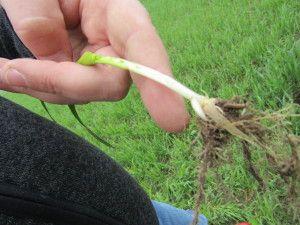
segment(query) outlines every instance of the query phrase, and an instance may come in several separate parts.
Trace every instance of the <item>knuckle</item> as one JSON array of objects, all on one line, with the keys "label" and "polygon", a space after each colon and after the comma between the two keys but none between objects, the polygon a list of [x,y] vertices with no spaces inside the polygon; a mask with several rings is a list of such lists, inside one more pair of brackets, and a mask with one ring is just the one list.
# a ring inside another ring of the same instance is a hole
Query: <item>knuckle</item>
[{"label": "knuckle", "polygon": [[64,20],[62,19],[64,18],[60,18],[60,16],[56,17],[33,17],[20,20],[14,22],[14,28],[18,31],[26,34],[27,33],[31,32],[38,31],[41,33],[47,34],[47,33],[51,32],[55,29],[63,26],[63,23],[59,22]]},{"label": "knuckle", "polygon": [[60,94],[59,91],[58,87],[57,86],[57,81],[56,76],[52,75],[46,75],[41,81],[40,87],[41,85],[41,90],[45,90],[50,93],[55,94]]},{"label": "knuckle", "polygon": [[[51,54],[52,48],[55,49],[55,45],[58,45],[57,37],[62,36],[64,29],[64,24],[60,22],[63,21],[54,17],[53,18],[41,17],[31,17],[33,18],[28,18],[14,22],[13,25],[16,32],[21,39],[27,46],[27,47],[33,51],[33,53],[40,56],[49,54],[48,53],[49,50]],[[47,48],[42,45],[44,42],[48,42],[48,46]]]}]

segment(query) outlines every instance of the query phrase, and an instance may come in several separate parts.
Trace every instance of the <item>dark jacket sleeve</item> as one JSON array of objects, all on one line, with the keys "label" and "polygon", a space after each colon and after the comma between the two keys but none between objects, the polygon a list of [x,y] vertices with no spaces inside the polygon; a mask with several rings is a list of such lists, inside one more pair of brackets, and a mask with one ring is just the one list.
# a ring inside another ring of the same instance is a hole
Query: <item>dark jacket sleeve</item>
[{"label": "dark jacket sleeve", "polygon": [[129,225],[155,225],[159,224],[154,208],[148,196],[133,178],[117,163],[102,151],[91,145],[81,138],[65,129],[15,104],[0,97],[0,225],[56,225],[60,224],[79,225],[116,225],[120,224]]},{"label": "dark jacket sleeve", "polygon": [[22,58],[34,58],[33,54],[28,50],[15,33],[13,28],[4,9],[0,6],[0,57],[9,59]]}]

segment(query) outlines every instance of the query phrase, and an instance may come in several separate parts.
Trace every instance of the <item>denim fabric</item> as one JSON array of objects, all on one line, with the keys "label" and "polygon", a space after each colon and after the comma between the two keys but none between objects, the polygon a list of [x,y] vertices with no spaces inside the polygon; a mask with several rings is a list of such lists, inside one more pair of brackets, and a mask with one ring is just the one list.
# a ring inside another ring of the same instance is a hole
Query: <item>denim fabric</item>
[{"label": "denim fabric", "polygon": [[[165,203],[161,203],[156,201],[152,201],[152,203],[156,211],[160,225],[190,225],[193,219],[193,212],[176,208],[172,206]],[[208,221],[206,217],[204,215],[200,215],[199,217],[199,221],[198,225],[208,225]]]}]

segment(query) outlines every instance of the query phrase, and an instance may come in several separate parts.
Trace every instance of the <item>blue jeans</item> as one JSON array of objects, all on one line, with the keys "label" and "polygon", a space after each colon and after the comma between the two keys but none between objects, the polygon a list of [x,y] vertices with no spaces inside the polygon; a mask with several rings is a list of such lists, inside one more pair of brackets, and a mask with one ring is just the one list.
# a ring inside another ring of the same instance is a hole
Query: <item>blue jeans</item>
[{"label": "blue jeans", "polygon": [[[190,225],[193,220],[193,212],[176,208],[172,206],[165,203],[161,203],[156,201],[152,201],[152,203],[156,211],[159,220],[159,224],[162,225]],[[208,225],[208,221],[206,217],[204,215],[200,215],[199,217],[199,221],[198,225]]]}]

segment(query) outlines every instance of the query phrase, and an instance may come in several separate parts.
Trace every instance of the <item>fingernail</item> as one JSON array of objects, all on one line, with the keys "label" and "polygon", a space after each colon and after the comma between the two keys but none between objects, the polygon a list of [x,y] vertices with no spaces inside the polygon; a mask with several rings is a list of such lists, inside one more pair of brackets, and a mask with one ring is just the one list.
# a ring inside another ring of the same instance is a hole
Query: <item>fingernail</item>
[{"label": "fingernail", "polygon": [[6,69],[8,70],[1,70],[0,75],[1,73],[1,78],[0,80],[4,83],[6,83],[12,86],[20,87],[24,87],[26,86],[26,82],[24,77],[20,72],[15,69],[11,68]]}]

